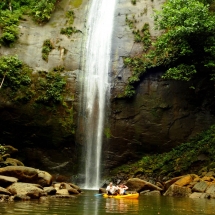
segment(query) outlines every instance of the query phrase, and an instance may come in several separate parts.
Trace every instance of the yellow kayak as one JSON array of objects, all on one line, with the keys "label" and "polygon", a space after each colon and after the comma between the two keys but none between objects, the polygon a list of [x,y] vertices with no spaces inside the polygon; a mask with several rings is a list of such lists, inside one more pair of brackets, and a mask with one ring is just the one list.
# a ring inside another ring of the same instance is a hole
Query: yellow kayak
[{"label": "yellow kayak", "polygon": [[113,195],[103,194],[103,197],[108,198],[122,198],[131,199],[135,199],[139,197],[139,193],[134,193],[134,194],[120,195]]}]

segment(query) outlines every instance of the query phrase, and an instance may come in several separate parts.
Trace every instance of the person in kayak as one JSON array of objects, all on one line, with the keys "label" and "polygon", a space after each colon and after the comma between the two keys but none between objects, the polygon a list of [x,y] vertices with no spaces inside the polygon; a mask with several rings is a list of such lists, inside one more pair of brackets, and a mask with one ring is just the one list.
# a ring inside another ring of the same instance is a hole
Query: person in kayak
[{"label": "person in kayak", "polygon": [[129,188],[125,185],[123,184],[119,184],[121,185],[118,187],[119,194],[122,195],[127,195],[126,192],[126,190]]},{"label": "person in kayak", "polygon": [[106,191],[108,195],[117,195],[118,193],[118,189],[119,189],[116,185],[115,187],[111,181],[110,184],[107,186]]}]

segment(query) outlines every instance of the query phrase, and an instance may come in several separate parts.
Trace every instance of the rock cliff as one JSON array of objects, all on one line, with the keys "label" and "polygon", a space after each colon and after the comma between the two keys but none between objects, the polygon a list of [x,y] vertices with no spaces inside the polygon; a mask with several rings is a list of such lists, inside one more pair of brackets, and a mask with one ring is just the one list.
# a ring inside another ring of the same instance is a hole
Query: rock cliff
[{"label": "rock cliff", "polygon": [[[137,92],[134,98],[129,99],[117,98],[123,91],[128,79],[131,75],[129,69],[124,67],[123,57],[139,55],[143,53],[143,48],[139,43],[135,43],[131,28],[126,23],[126,17],[130,18],[135,17],[136,29],[141,28],[145,22],[149,24],[152,39],[159,34],[154,28],[152,14],[154,9],[159,9],[163,1],[138,0],[135,6],[128,0],[119,0],[116,7],[114,32],[113,36],[112,69],[110,76],[112,83],[112,96],[104,130],[103,164],[104,168],[108,169],[138,158],[145,153],[157,153],[166,151],[194,136],[199,132],[207,128],[215,122],[213,108],[214,88],[208,84],[207,80],[202,80],[201,85],[198,89],[193,90],[189,88],[189,84],[185,85],[180,82],[162,80],[161,76],[164,71],[160,68],[148,72],[136,87]],[[81,98],[81,89],[82,77],[79,75],[84,61],[83,47],[85,43],[86,33],[85,25],[90,2],[86,0],[62,0],[56,6],[56,10],[47,24],[41,26],[35,23],[26,15],[20,23],[20,38],[13,48],[0,47],[0,55],[16,55],[24,62],[33,68],[34,72],[47,71],[60,66],[64,68],[62,75],[67,76],[67,95],[64,99],[70,111],[60,108],[54,111],[41,110],[26,106],[18,106],[7,100],[0,99],[0,126],[1,130],[0,139],[0,144],[10,144],[16,146],[20,152],[19,156],[27,165],[41,168],[55,174],[73,174],[77,168],[77,162],[80,156],[81,137],[75,137],[76,129],[79,121],[78,114]],[[79,32],[69,37],[60,33],[62,27],[68,26],[65,13],[69,10],[74,10],[75,18],[73,25]],[[52,42],[54,48],[49,54],[47,62],[42,59],[42,50],[43,42],[48,39]],[[65,126],[66,119],[73,119]],[[75,129],[75,133],[70,131]]]}]

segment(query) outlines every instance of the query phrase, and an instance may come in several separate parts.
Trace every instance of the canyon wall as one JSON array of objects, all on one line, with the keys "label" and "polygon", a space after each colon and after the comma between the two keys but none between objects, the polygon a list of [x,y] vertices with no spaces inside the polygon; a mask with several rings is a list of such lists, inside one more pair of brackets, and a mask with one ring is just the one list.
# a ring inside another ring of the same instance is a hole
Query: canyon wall
[{"label": "canyon wall", "polygon": [[[130,0],[118,0],[115,16],[115,24],[113,36],[112,58],[113,60],[110,75],[112,97],[109,104],[104,131],[103,160],[103,166],[106,170],[137,159],[146,153],[157,153],[167,151],[173,147],[185,141],[206,129],[215,122],[213,101],[214,97],[214,86],[210,85],[208,80],[203,80],[195,90],[189,88],[189,83],[185,84],[180,82],[162,80],[161,75],[165,72],[158,68],[147,73],[136,87],[136,95],[129,99],[118,98],[122,93],[131,74],[130,70],[123,65],[123,57],[140,55],[144,50],[139,43],[135,43],[131,28],[126,23],[126,16],[130,19],[135,18],[136,28],[140,30],[145,23],[149,23],[152,39],[159,34],[154,28],[152,14],[154,9],[159,9],[163,1],[138,0],[134,6]],[[80,120],[78,113],[81,99],[80,95],[82,79],[82,64],[85,60],[81,49],[85,45],[86,33],[85,25],[90,2],[86,0],[62,0],[56,5],[56,10],[47,24],[39,25],[35,23],[27,15],[20,23],[20,38],[13,48],[0,47],[0,55],[11,55],[15,54],[24,62],[33,68],[34,72],[47,71],[59,66],[64,67],[63,76],[67,77],[67,95],[64,99],[69,109],[69,113],[61,107],[52,111],[45,109],[35,109],[31,106],[21,106],[14,104],[9,100],[0,99],[0,126],[1,130],[0,143],[15,145],[19,150],[18,157],[26,164],[46,170],[58,176],[62,174],[69,177],[77,171],[77,164],[81,154],[82,142],[81,125],[78,124]],[[73,26],[80,31],[68,37],[59,33],[62,28],[67,26],[65,13],[72,9],[75,13],[75,20]],[[42,59],[42,50],[43,42],[48,39],[52,41],[54,48],[50,53],[47,62]],[[68,124],[62,124],[70,120]]]}]

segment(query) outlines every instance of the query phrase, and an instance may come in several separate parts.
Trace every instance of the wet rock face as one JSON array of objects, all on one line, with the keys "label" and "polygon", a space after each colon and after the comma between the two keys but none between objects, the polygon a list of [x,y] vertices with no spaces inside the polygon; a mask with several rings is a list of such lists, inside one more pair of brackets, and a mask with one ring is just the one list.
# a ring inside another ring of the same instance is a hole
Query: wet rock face
[{"label": "wet rock face", "polygon": [[215,121],[215,118],[213,112],[213,102],[211,102],[213,97],[213,86],[208,85],[209,81],[205,81],[199,89],[205,89],[198,92],[194,90],[189,89],[189,83],[184,83],[172,81],[166,81],[161,79],[162,71],[153,71],[145,76],[137,88],[137,93],[135,97],[129,100],[123,99],[118,99],[114,98],[120,90],[119,86],[113,89],[113,98],[111,104],[110,129],[110,138],[104,149],[104,156],[107,155],[107,159],[106,166],[110,167],[137,158],[145,153],[157,153],[167,151],[179,144],[185,142],[190,138],[193,137],[200,132],[210,127]]},{"label": "wet rock face", "polygon": [[150,33],[152,37],[157,36],[160,32],[156,32],[153,28],[152,8],[159,9],[163,1],[158,2],[141,0],[137,2],[136,6],[132,5],[130,1],[118,1],[116,10],[115,21],[115,30],[113,36],[113,53],[112,76],[112,98],[110,103],[109,122],[105,125],[105,129],[109,131],[107,140],[103,147],[104,169],[109,169],[128,162],[131,162],[139,158],[145,153],[158,153],[167,151],[181,143],[185,142],[200,132],[210,127],[215,121],[214,113],[213,109],[214,105],[213,99],[214,95],[214,89],[209,80],[196,80],[199,85],[195,90],[188,88],[193,84],[163,80],[161,77],[164,71],[158,68],[150,71],[143,77],[136,87],[136,95],[131,99],[117,99],[118,96],[123,93],[128,79],[131,75],[131,71],[123,65],[123,57],[132,56],[137,56],[143,53],[143,49],[140,44],[134,42],[134,35],[132,35],[132,31],[125,22],[126,16],[130,19],[135,16],[137,29],[141,29],[145,23],[149,23],[150,27]]}]

